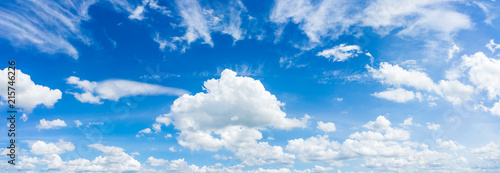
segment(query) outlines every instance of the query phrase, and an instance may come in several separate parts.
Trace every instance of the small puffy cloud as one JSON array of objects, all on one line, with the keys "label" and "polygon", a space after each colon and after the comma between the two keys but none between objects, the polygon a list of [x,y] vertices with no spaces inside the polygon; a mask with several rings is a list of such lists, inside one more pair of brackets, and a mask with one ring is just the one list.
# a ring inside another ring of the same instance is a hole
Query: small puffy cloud
[{"label": "small puffy cloud", "polygon": [[495,103],[494,103],[493,107],[488,110],[492,113],[491,114],[498,116],[500,116],[500,101],[499,101]]},{"label": "small puffy cloud", "polygon": [[325,132],[332,132],[336,131],[336,127],[334,123],[330,122],[327,122],[325,123],[321,121],[317,122],[317,128]]},{"label": "small puffy cloud", "polygon": [[378,116],[376,119],[376,121],[370,121],[364,125],[362,126],[368,129],[375,130],[379,131],[389,129],[392,123],[383,116]]},{"label": "small puffy cloud", "polygon": [[135,10],[127,17],[130,19],[140,20],[144,19],[144,15],[143,14],[145,10],[145,6],[137,6]]},{"label": "small puffy cloud", "polygon": [[64,140],[59,140],[59,142],[55,143],[46,143],[42,141],[37,141],[29,145],[31,149],[30,152],[37,155],[46,155],[57,154],[61,154],[65,153],[69,151],[73,151],[75,148],[74,144],[70,142],[62,141]]},{"label": "small puffy cloud", "polygon": [[408,118],[404,120],[402,124],[399,125],[405,126],[409,126],[413,125],[413,118],[412,117],[408,117]]},{"label": "small puffy cloud", "polygon": [[440,138],[436,140],[436,147],[439,148],[449,150],[458,150],[465,149],[465,147],[459,144],[455,141],[450,140],[446,141],[441,140],[443,139],[440,139]]},{"label": "small puffy cloud", "polygon": [[334,98],[336,101],[341,102],[343,101],[343,98]]},{"label": "small puffy cloud", "polygon": [[24,123],[25,122],[28,120],[28,117],[24,112],[22,116],[21,117],[21,121],[22,119]]},{"label": "small puffy cloud", "polygon": [[76,126],[77,127],[79,127],[83,124],[79,121],[81,120],[76,120],[74,121]]},{"label": "small puffy cloud", "polygon": [[430,130],[438,130],[441,126],[438,124],[431,123],[427,122],[426,125],[427,123],[427,128]]},{"label": "small puffy cloud", "polygon": [[[16,76],[15,82],[16,94],[16,106],[23,108],[25,112],[30,113],[33,109],[39,105],[43,105],[47,107],[52,107],[58,100],[62,98],[62,94],[60,90],[56,89],[51,89],[48,87],[36,84],[32,81],[30,76],[17,69],[15,70]],[[9,70],[6,67],[4,70],[0,70],[0,83],[5,84],[9,81],[7,78]],[[3,101],[7,101],[8,96],[7,93],[7,86],[3,87],[0,87],[0,95]]]},{"label": "small puffy cloud", "polygon": [[[390,89],[386,91],[380,92],[376,92],[372,94],[374,96],[378,98],[381,98],[396,102],[400,103],[404,103],[413,100],[416,96],[417,95],[413,93],[415,92],[410,91],[400,88],[396,89]],[[418,96],[421,93],[417,93]],[[421,94],[420,97],[421,99]]]},{"label": "small puffy cloud", "polygon": [[66,127],[67,125],[63,120],[57,119],[52,121],[48,121],[44,119],[41,119],[39,124],[35,127],[40,130],[41,129],[58,129],[62,127]]},{"label": "small puffy cloud", "polygon": [[74,95],[76,99],[83,103],[102,104],[102,99],[104,99],[116,101],[123,97],[135,96],[140,95],[173,95],[178,96],[189,93],[182,89],[167,87],[151,84],[132,81],[126,80],[119,80],[115,79],[111,80],[107,80],[100,82],[93,82],[86,80],[81,80],[77,77],[72,76],[66,79],[67,83],[73,85],[77,88],[83,90],[83,93],[69,92],[70,94]]},{"label": "small puffy cloud", "polygon": [[316,54],[318,56],[322,56],[331,60],[335,62],[341,62],[345,61],[350,58],[352,58],[358,56],[358,54],[362,53],[362,52],[359,46],[355,45],[349,45],[341,44],[339,45],[334,47],[330,49],[323,50],[323,51]]},{"label": "small puffy cloud", "polygon": [[145,128],[147,129],[140,130],[139,133],[144,133],[148,134],[152,132],[153,131],[149,128]]},{"label": "small puffy cloud", "polygon": [[167,138],[171,138],[173,136],[170,134],[168,134],[164,137]]}]

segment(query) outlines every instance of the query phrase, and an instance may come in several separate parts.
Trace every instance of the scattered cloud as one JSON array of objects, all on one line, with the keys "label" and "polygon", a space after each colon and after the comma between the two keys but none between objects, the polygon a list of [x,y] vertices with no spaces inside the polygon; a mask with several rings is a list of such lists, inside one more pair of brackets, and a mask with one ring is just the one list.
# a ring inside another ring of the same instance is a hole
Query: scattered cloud
[{"label": "scattered cloud", "polygon": [[404,103],[412,100],[416,97],[421,99],[421,97],[422,97],[420,93],[416,93],[416,94],[411,91],[410,91],[400,88],[396,89],[390,89],[386,91],[380,92],[376,92],[372,94],[372,95],[376,97],[385,99],[396,102],[400,103]]},{"label": "scattered cloud", "polygon": [[325,132],[332,132],[336,131],[336,127],[334,123],[330,122],[327,122],[325,123],[321,121],[317,122],[317,128]]},{"label": "scattered cloud", "polygon": [[359,46],[355,45],[349,45],[341,44],[339,45],[334,47],[330,49],[323,50],[323,51],[316,54],[318,56],[322,56],[331,60],[334,62],[341,62],[345,61],[350,58],[352,58],[358,56],[358,54],[362,53],[362,52]]},{"label": "scattered cloud", "polygon": [[83,124],[79,121],[81,120],[76,120],[74,121],[76,126],[77,127],[79,127]]},{"label": "scattered cloud", "polygon": [[438,124],[431,123],[427,122],[426,125],[427,123],[427,128],[430,130],[438,130],[441,126]]},{"label": "scattered cloud", "polygon": [[178,96],[189,93],[182,89],[167,87],[151,84],[132,81],[115,79],[107,80],[100,82],[93,82],[86,80],[81,80],[77,77],[72,76],[66,79],[67,83],[72,85],[76,88],[83,90],[83,93],[71,92],[67,92],[75,96],[76,99],[83,103],[102,104],[102,99],[116,101],[123,97],[135,96],[140,95],[173,95]]},{"label": "scattered cloud", "polygon": [[58,119],[50,121],[44,120],[46,119],[41,119],[39,124],[35,127],[40,130],[43,129],[58,129],[62,127],[66,127],[68,125],[62,120]]},{"label": "scattered cloud", "polygon": [[[43,105],[47,107],[52,107],[58,100],[62,98],[62,92],[58,89],[52,89],[46,86],[39,85],[32,81],[30,75],[24,73],[20,70],[16,69],[15,72],[16,76],[15,85],[16,93],[16,97],[19,101],[14,105],[17,107],[23,108],[24,112],[31,113],[33,109],[39,105]],[[0,70],[0,83],[7,84],[8,80],[7,78],[9,70],[8,68],[3,69],[5,70]],[[0,95],[3,100],[7,102],[8,95],[7,94],[7,86],[3,87],[0,87]]]}]

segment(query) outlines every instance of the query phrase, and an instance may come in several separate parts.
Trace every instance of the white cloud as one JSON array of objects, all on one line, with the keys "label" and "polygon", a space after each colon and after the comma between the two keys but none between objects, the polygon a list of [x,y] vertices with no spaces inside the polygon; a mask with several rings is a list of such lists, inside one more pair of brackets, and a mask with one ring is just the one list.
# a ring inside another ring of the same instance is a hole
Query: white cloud
[{"label": "white cloud", "polygon": [[0,36],[9,40],[14,46],[21,47],[32,46],[42,52],[51,54],[60,53],[66,54],[76,59],[78,58],[78,52],[69,40],[76,40],[89,45],[90,40],[83,34],[80,27],[80,23],[89,19],[88,10],[89,6],[97,2],[96,0],[72,2],[60,2],[35,0],[33,1],[18,1],[10,4],[8,8],[4,6],[0,11]]},{"label": "white cloud", "polygon": [[441,139],[437,139],[436,142],[436,147],[443,149],[450,150],[461,150],[466,148],[464,146],[459,144],[455,141],[450,140],[446,141],[444,141]]},{"label": "white cloud", "polygon": [[91,82],[87,80],[81,80],[77,77],[72,76],[66,79],[67,84],[71,84],[78,88],[83,90],[83,93],[71,92],[69,93],[74,95],[76,99],[83,103],[102,104],[101,100],[104,99],[116,101],[123,97],[135,96],[140,95],[174,95],[178,96],[189,93],[182,89],[167,87],[151,84],[132,81],[126,80],[121,80],[115,79],[111,80],[107,80],[100,82]]},{"label": "white cloud", "polygon": [[145,128],[147,129],[140,130],[139,133],[144,133],[148,134],[152,132],[153,131],[149,128]]},{"label": "white cloud", "polygon": [[498,74],[500,74],[500,61],[492,58],[488,58],[483,52],[478,52],[473,55],[469,56],[462,56],[462,66],[468,69],[469,80],[475,85],[476,85],[478,89],[485,90],[488,92],[488,98],[492,99],[500,96],[500,78],[498,78]]},{"label": "white cloud", "polygon": [[390,129],[391,124],[392,123],[383,116],[378,116],[376,119],[376,121],[371,121],[364,125],[362,126],[364,127],[371,130],[375,130],[380,131]]},{"label": "white cloud", "polygon": [[454,55],[460,51],[460,49],[456,44],[452,44],[454,45],[448,50],[448,56],[446,60],[447,61],[451,60],[454,56]]},{"label": "white cloud", "polygon": [[332,132],[336,131],[336,127],[334,123],[330,122],[327,122],[325,123],[321,121],[317,122],[317,128],[325,132]]},{"label": "white cloud", "polygon": [[374,69],[368,66],[367,67],[373,78],[380,80],[384,84],[392,85],[397,87],[401,86],[405,86],[412,87],[416,89],[429,91],[434,92],[438,91],[437,87],[432,80],[428,77],[426,73],[414,70],[406,70],[402,68],[397,65],[392,65],[386,62],[381,62],[379,69]]},{"label": "white cloud", "polygon": [[169,147],[169,151],[173,152],[177,152],[176,151],[174,147]]},{"label": "white cloud", "polygon": [[427,122],[426,125],[427,123],[427,128],[430,130],[438,130],[441,126],[438,124],[431,123]]},{"label": "white cloud", "polygon": [[442,33],[445,37],[464,29],[469,29],[473,26],[469,16],[449,9],[444,7],[452,0],[430,1],[419,1],[405,0],[401,1],[393,0],[378,0],[370,3],[368,7],[364,9],[360,19],[361,19],[363,25],[373,27],[374,29],[382,34],[386,34],[397,28],[403,28],[398,34],[403,35],[418,36],[416,35],[434,32]]},{"label": "white cloud", "polygon": [[495,103],[494,103],[493,107],[488,110],[492,113],[491,114],[498,116],[500,116],[500,101],[499,101]]},{"label": "white cloud", "polygon": [[129,19],[142,20],[144,19],[144,15],[143,14],[145,10],[145,6],[143,5],[141,6],[137,6],[135,10],[128,16]]},{"label": "white cloud", "polygon": [[493,53],[497,50],[495,49],[500,49],[500,44],[496,44],[493,39],[491,39],[488,44],[487,43],[485,47],[486,47]]},{"label": "white cloud", "polygon": [[400,88],[396,89],[390,89],[386,91],[380,92],[376,92],[372,94],[372,95],[376,97],[385,99],[396,102],[400,103],[404,103],[412,100],[417,96],[411,91],[410,91]]},{"label": "white cloud", "polygon": [[357,34],[358,27],[370,27],[381,35],[385,35],[399,28],[398,35],[405,36],[419,36],[423,34],[439,34],[442,39],[450,39],[452,35],[461,30],[469,29],[473,26],[470,17],[466,15],[446,7],[451,5],[452,0],[433,1],[391,0],[379,0],[369,2],[362,6],[347,0],[333,1],[291,0],[275,0],[274,6],[270,15],[270,20],[279,26],[276,33],[278,38],[282,33],[282,29],[289,21],[298,24],[300,30],[302,30],[312,43],[319,43],[324,39],[335,39],[344,34]]},{"label": "white cloud", "polygon": [[464,101],[469,100],[471,99],[471,95],[474,94],[474,88],[471,86],[463,84],[457,80],[446,81],[442,80],[441,79],[438,86],[443,94],[445,99],[447,100],[455,105],[461,104]]},{"label": "white cloud", "polygon": [[173,136],[170,134],[168,134],[164,137],[167,138],[171,138]]},{"label": "white cloud", "polygon": [[[210,5],[203,6],[196,0],[176,0],[175,2],[177,6],[178,13],[182,19],[180,26],[187,28],[183,37],[174,37],[172,41],[186,41],[188,44],[183,46],[183,50],[186,49],[189,44],[199,39],[203,39],[204,43],[213,46],[211,35],[212,32],[219,32],[233,36],[232,37],[235,42],[244,38],[245,31],[241,27],[242,22],[241,15],[242,13],[246,12],[246,9],[241,1],[232,1],[222,6],[217,6],[217,4],[213,4],[207,3]],[[213,5],[213,7],[209,6]]]},{"label": "white cloud", "polygon": [[[341,62],[345,61],[350,58],[356,57],[359,53],[363,53],[362,52],[359,46],[355,45],[349,45],[341,44],[339,45],[334,47],[330,49],[323,50],[323,51],[316,54],[318,56],[322,56],[331,60],[335,62]],[[332,57],[333,55],[333,59]]]},{"label": "white cloud", "polygon": [[28,120],[28,117],[24,112],[22,116],[21,115],[21,119],[24,123],[25,122]]},{"label": "white cloud", "polygon": [[76,127],[79,127],[83,124],[78,120],[73,121],[75,122]]},{"label": "white cloud", "polygon": [[73,151],[75,148],[74,143],[64,141],[60,139],[58,143],[46,143],[42,141],[37,141],[33,143],[30,144],[30,148],[31,148],[30,152],[36,155],[46,155],[57,154],[61,154],[65,153],[69,151]]},{"label": "white cloud", "polygon": [[[52,107],[58,100],[62,98],[62,92],[58,89],[50,89],[49,87],[35,84],[31,79],[30,75],[24,73],[20,70],[15,70],[16,76],[15,84],[14,84],[16,91],[16,102],[15,106],[23,108],[26,113],[30,113],[33,109],[39,105],[43,105],[47,107]],[[7,78],[9,70],[6,67],[4,70],[0,70],[0,83],[5,84],[9,81]],[[8,97],[7,92],[8,89],[6,85],[5,87],[0,87],[0,95],[6,103]]]},{"label": "white cloud", "polygon": [[297,139],[289,140],[285,149],[293,153],[297,153],[297,158],[303,162],[322,161],[334,160],[337,157],[341,144],[335,141],[330,141],[327,134],[323,136],[315,136],[305,139],[305,140],[301,138]]},{"label": "white cloud", "polygon": [[[174,101],[170,113],[158,116],[155,122],[167,125],[172,124],[177,129],[181,131],[177,139],[180,145],[195,150],[202,149],[210,151],[217,151],[223,147],[235,153],[235,156],[244,161],[243,164],[250,165],[270,163],[281,163],[288,164],[293,163],[294,156],[285,152],[278,146],[272,146],[265,142],[257,142],[262,139],[262,134],[258,131],[267,127],[286,130],[296,127],[305,127],[306,123],[309,118],[306,114],[303,119],[287,118],[285,113],[280,109],[284,104],[277,100],[277,98],[265,89],[261,82],[248,77],[241,77],[231,70],[224,70],[221,74],[220,79],[212,79],[204,82],[204,90],[207,92],[201,92],[194,95],[184,95]],[[215,134],[221,137],[213,136]]]},{"label": "white cloud", "polygon": [[311,42],[315,43],[319,43],[322,38],[336,38],[346,32],[350,26],[358,22],[353,17],[348,15],[349,10],[352,10],[353,4],[343,1],[321,1],[318,3],[312,2],[309,0],[276,0],[270,15],[270,20],[276,24],[284,26],[290,21],[296,24],[299,24],[299,28],[305,33]]},{"label": "white cloud", "polygon": [[343,101],[343,98],[334,98],[335,100],[339,102]]},{"label": "white cloud", "polygon": [[57,129],[62,127],[66,127],[67,125],[63,120],[57,119],[52,121],[48,121],[44,119],[41,119],[39,124],[35,127],[40,130],[41,129]]},{"label": "white cloud", "polygon": [[399,125],[406,126],[412,126],[413,124],[413,118],[412,117],[408,117],[408,118],[404,120],[402,124]]}]

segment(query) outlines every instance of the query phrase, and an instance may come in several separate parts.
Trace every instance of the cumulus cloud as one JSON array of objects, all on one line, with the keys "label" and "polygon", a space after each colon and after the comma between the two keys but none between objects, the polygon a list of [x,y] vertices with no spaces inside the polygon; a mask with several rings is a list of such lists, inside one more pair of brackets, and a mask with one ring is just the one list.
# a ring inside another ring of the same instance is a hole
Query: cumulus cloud
[{"label": "cumulus cloud", "polygon": [[332,132],[336,131],[336,127],[334,123],[330,122],[327,122],[325,123],[321,121],[317,122],[317,128],[325,132]]},{"label": "cumulus cloud", "polygon": [[[386,62],[381,62],[379,68],[375,69],[369,66],[366,66],[372,77],[378,80],[383,84],[384,84],[396,87],[408,87],[427,92],[431,94],[435,94],[442,97],[448,101],[456,105],[463,103],[463,102],[471,99],[472,94],[474,94],[474,89],[472,86],[466,85],[456,79],[450,80],[441,80],[437,85],[426,73],[415,70],[407,70],[402,68],[398,65],[392,65]],[[399,102],[406,102],[416,98],[422,101],[422,94],[418,92],[416,93],[401,88],[399,89],[393,89],[386,91],[372,94],[377,97]]]},{"label": "cumulus cloud", "polygon": [[83,93],[69,92],[70,94],[74,95],[76,99],[83,103],[102,104],[102,99],[116,101],[123,97],[127,97],[141,95],[173,95],[178,96],[189,93],[182,89],[167,87],[151,84],[132,81],[115,79],[102,81],[103,82],[93,82],[86,80],[82,80],[77,77],[72,76],[66,79],[67,83],[72,85],[76,88],[83,90]]},{"label": "cumulus cloud", "polygon": [[66,141],[60,139],[59,142],[55,143],[47,143],[43,141],[37,141],[33,143],[30,144],[30,148],[31,148],[30,152],[36,155],[44,155],[61,154],[65,153],[69,151],[73,151],[75,148],[74,144],[70,142],[66,142]]},{"label": "cumulus cloud", "polygon": [[385,99],[400,103],[404,103],[412,100],[416,97],[421,98],[422,97],[420,93],[418,93],[416,94],[411,91],[410,91],[400,88],[396,89],[390,89],[386,91],[380,92],[376,92],[372,94],[372,95],[376,97]]},{"label": "cumulus cloud", "polygon": [[46,119],[41,119],[39,124],[35,127],[40,130],[41,129],[58,129],[62,127],[66,127],[68,125],[62,120],[58,119],[50,121],[44,120]]},{"label": "cumulus cloud", "polygon": [[179,144],[190,149],[195,150],[203,149],[210,151],[216,151],[222,148],[225,148],[235,153],[235,156],[243,160],[244,165],[252,165],[270,163],[281,163],[288,164],[293,163],[294,155],[284,153],[281,147],[277,146],[272,146],[265,142],[257,142],[262,139],[262,135],[259,130],[269,127],[286,130],[297,127],[305,127],[309,116],[307,115],[300,119],[292,118],[288,118],[281,108],[284,104],[276,99],[277,98],[265,89],[261,82],[248,77],[243,77],[237,76],[236,72],[226,69],[221,74],[220,79],[212,79],[204,82],[204,90],[207,92],[201,92],[194,95],[184,95],[175,100],[168,114],[161,115],[156,119],[156,123],[168,125],[171,123],[175,128],[181,131],[178,137]]},{"label": "cumulus cloud", "polygon": [[438,148],[450,150],[458,150],[465,149],[465,147],[464,146],[459,144],[455,141],[450,140],[446,141],[444,141],[441,139],[437,139],[436,142],[436,147]]},{"label": "cumulus cloud", "polygon": [[469,79],[473,84],[477,86],[478,89],[485,90],[488,92],[488,96],[490,99],[497,98],[500,94],[500,78],[498,78],[498,74],[500,74],[500,60],[492,58],[488,58],[483,52],[478,52],[470,56],[466,55],[462,56],[462,66],[468,70],[468,75]]},{"label": "cumulus cloud", "polygon": [[[301,138],[289,140],[285,149],[296,154],[298,159],[304,162],[322,162],[326,164],[340,166],[344,165],[343,160],[353,160],[362,159],[365,161],[359,166],[384,172],[391,171],[399,172],[410,169],[423,171],[428,169],[437,170],[460,170],[464,167],[454,167],[455,164],[459,163],[463,160],[448,154],[430,150],[428,149],[427,145],[409,141],[409,132],[404,130],[391,127],[391,122],[383,116],[380,116],[374,121],[367,122],[363,127],[373,131],[365,131],[352,133],[349,138],[340,143],[330,139],[327,135],[321,136],[313,136],[306,139]],[[441,141],[440,146],[448,149],[463,148],[461,146],[452,141]],[[456,159],[451,162],[450,159]],[[451,144],[455,144],[455,148]]]},{"label": "cumulus cloud", "polygon": [[[16,92],[16,107],[21,107],[25,112],[30,113],[33,109],[39,105],[43,105],[47,107],[52,107],[58,100],[62,98],[62,92],[58,89],[52,89],[46,86],[39,85],[32,81],[30,75],[24,73],[20,70],[15,70],[16,76],[15,86]],[[7,84],[8,80],[7,78],[9,70],[8,68],[3,69],[5,70],[0,70],[0,83]],[[5,102],[7,102],[8,95],[7,94],[7,86],[3,87],[0,87],[0,95]]]},{"label": "cumulus cloud", "polygon": [[359,46],[355,45],[349,45],[341,44],[339,45],[334,47],[330,49],[323,50],[323,51],[316,54],[318,56],[322,56],[331,60],[335,62],[337,61],[340,62],[346,61],[347,59],[355,57],[362,52]]},{"label": "cumulus cloud", "polygon": [[431,123],[427,122],[426,125],[427,123],[427,128],[430,130],[438,130],[441,126],[438,124]]}]

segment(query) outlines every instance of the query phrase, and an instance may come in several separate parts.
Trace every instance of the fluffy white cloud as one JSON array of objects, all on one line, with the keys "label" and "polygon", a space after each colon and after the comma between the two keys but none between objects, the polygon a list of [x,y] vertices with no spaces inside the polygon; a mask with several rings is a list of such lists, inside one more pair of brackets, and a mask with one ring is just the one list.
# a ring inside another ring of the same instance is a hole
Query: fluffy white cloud
[{"label": "fluffy white cloud", "polygon": [[475,85],[476,85],[478,89],[485,90],[488,92],[488,98],[492,99],[500,96],[500,78],[498,78],[498,74],[500,74],[500,60],[495,59],[486,57],[485,53],[478,52],[473,55],[469,56],[462,56],[462,67],[468,69],[469,80]]},{"label": "fluffy white cloud", "polygon": [[383,116],[378,116],[376,119],[376,121],[370,121],[366,124],[362,126],[366,128],[368,129],[380,131],[385,130],[391,128],[391,122],[388,120]]},{"label": "fluffy white cloud", "polygon": [[438,124],[431,123],[427,122],[426,125],[427,123],[427,128],[430,130],[438,130],[441,126]]},{"label": "fluffy white cloud", "polygon": [[449,81],[441,80],[439,83],[438,87],[439,87],[446,100],[456,105],[460,104],[464,101],[469,100],[471,99],[471,95],[474,94],[474,89],[472,86],[466,85],[462,83],[457,80],[453,80]]},{"label": "fluffy white cloud", "polygon": [[35,142],[30,144],[30,148],[31,148],[30,152],[36,155],[43,155],[60,154],[65,153],[69,151],[73,151],[75,149],[75,145],[74,147],[73,143],[64,141],[63,140],[59,140],[59,142],[55,143],[46,143],[42,141],[37,141]]},{"label": "fluffy white cloud", "polygon": [[323,50],[323,51],[316,54],[318,56],[322,56],[331,60],[335,62],[336,61],[341,62],[345,61],[350,58],[356,57],[359,53],[363,53],[362,52],[359,46],[355,45],[349,45],[341,44],[339,45],[334,47],[330,49]]},{"label": "fluffy white cloud", "polygon": [[305,139],[305,140],[301,138],[287,141],[289,142],[285,149],[293,153],[297,153],[297,158],[304,162],[321,161],[325,161],[332,160],[336,158],[338,154],[338,149],[340,148],[341,144],[335,141],[330,141],[327,135],[322,136],[315,136]]},{"label": "fluffy white cloud", "polygon": [[28,120],[28,117],[24,112],[22,116],[21,117],[21,121],[22,119],[24,123],[25,122]]},{"label": "fluffy white cloud", "polygon": [[[367,66],[368,71],[370,72],[373,78],[379,80],[381,83],[397,87],[403,86],[415,88],[415,89],[429,92],[431,94],[436,94],[442,97],[448,101],[456,105],[463,103],[463,102],[471,99],[471,97],[474,93],[474,89],[472,86],[466,85],[456,79],[439,81],[439,84],[435,84],[433,80],[428,77],[426,73],[414,70],[406,70],[397,65],[392,65],[386,62],[381,62],[379,69],[375,69],[369,66]],[[377,97],[399,102],[406,102],[416,98],[422,101],[422,94],[418,91],[415,95],[414,92],[403,89],[393,89],[386,91],[372,94]]]},{"label": "fluffy white cloud", "polygon": [[330,122],[327,122],[325,123],[321,121],[317,122],[317,128],[325,132],[332,132],[336,131],[336,127],[334,123]]},{"label": "fluffy white cloud", "polygon": [[[20,70],[15,70],[16,76],[15,82],[16,96],[16,107],[20,107],[24,109],[25,112],[30,113],[33,109],[39,105],[43,105],[47,107],[52,107],[62,96],[61,90],[55,89],[51,89],[45,86],[35,84],[31,79],[29,75],[24,73]],[[4,70],[0,70],[0,83],[5,84],[9,81],[7,78],[9,70],[6,67]],[[8,94],[7,90],[7,86],[3,87],[0,87],[0,95],[5,102],[7,102]]]},{"label": "fluffy white cloud", "polygon": [[436,147],[438,148],[450,150],[458,150],[465,149],[465,147],[464,146],[459,144],[455,141],[450,140],[446,141],[444,141],[441,139],[437,139],[436,142]]},{"label": "fluffy white cloud", "polygon": [[75,86],[75,87],[83,90],[83,93],[69,92],[69,93],[74,95],[77,100],[84,103],[102,104],[101,100],[104,99],[116,101],[123,97],[135,96],[140,95],[174,95],[178,96],[189,93],[182,89],[167,87],[151,84],[132,81],[126,80],[107,80],[100,82],[91,82],[87,80],[81,80],[77,77],[72,76],[66,79],[67,83]]},{"label": "fluffy white cloud", "polygon": [[376,97],[385,99],[400,103],[402,103],[410,101],[414,99],[417,95],[421,98],[421,94],[419,93],[415,94],[411,91],[410,91],[400,88],[396,89],[390,89],[386,91],[380,92],[376,92],[372,94],[372,95]]},{"label": "fluffy white cloud", "polygon": [[147,129],[140,130],[139,133],[144,133],[148,134],[152,132],[153,131],[149,128],[145,128]]},{"label": "fluffy white cloud", "polygon": [[73,121],[75,122],[76,127],[79,127],[83,124],[78,120]]},{"label": "fluffy white cloud", "polygon": [[493,107],[488,110],[494,115],[499,116],[500,116],[500,101],[499,101],[495,103],[494,103]]},{"label": "fluffy white cloud", "polygon": [[412,117],[408,117],[408,118],[404,120],[402,124],[399,125],[406,126],[411,126],[415,123],[413,123],[413,118]]},{"label": "fluffy white cloud", "polygon": [[456,44],[452,44],[454,45],[448,50],[448,56],[446,60],[447,61],[451,60],[454,56],[454,55],[460,51],[460,49]]},{"label": "fluffy white cloud", "polygon": [[[265,142],[257,142],[263,137],[259,130],[268,127],[287,130],[296,127],[305,127],[306,123],[309,118],[306,114],[303,119],[287,118],[285,113],[280,109],[284,104],[277,100],[277,98],[265,89],[261,82],[248,77],[241,77],[231,70],[224,70],[221,74],[220,79],[212,79],[204,82],[204,88],[205,92],[201,92],[194,95],[184,95],[175,100],[171,108],[170,113],[162,115],[156,118],[156,123],[168,125],[171,123],[177,129],[181,131],[178,137],[179,144],[190,149],[195,150],[202,149],[212,151],[217,151],[223,147],[235,153],[235,156],[243,160],[243,163],[249,165],[271,163],[293,163],[294,156],[283,152],[280,146],[272,146]],[[213,136],[217,135],[221,137]]]},{"label": "fluffy white cloud", "polygon": [[40,130],[41,129],[57,129],[62,127],[66,127],[67,125],[63,120],[57,119],[52,121],[48,121],[44,119],[41,119],[39,124],[35,127]]},{"label": "fluffy white cloud", "polygon": [[419,90],[424,90],[434,92],[439,92],[437,87],[434,83],[433,80],[428,77],[426,73],[414,70],[406,70],[402,68],[398,65],[392,65],[386,62],[381,62],[379,69],[375,69],[371,67],[367,66],[367,67],[373,78],[380,80],[384,84],[392,85],[397,87],[402,86],[412,87]]}]

